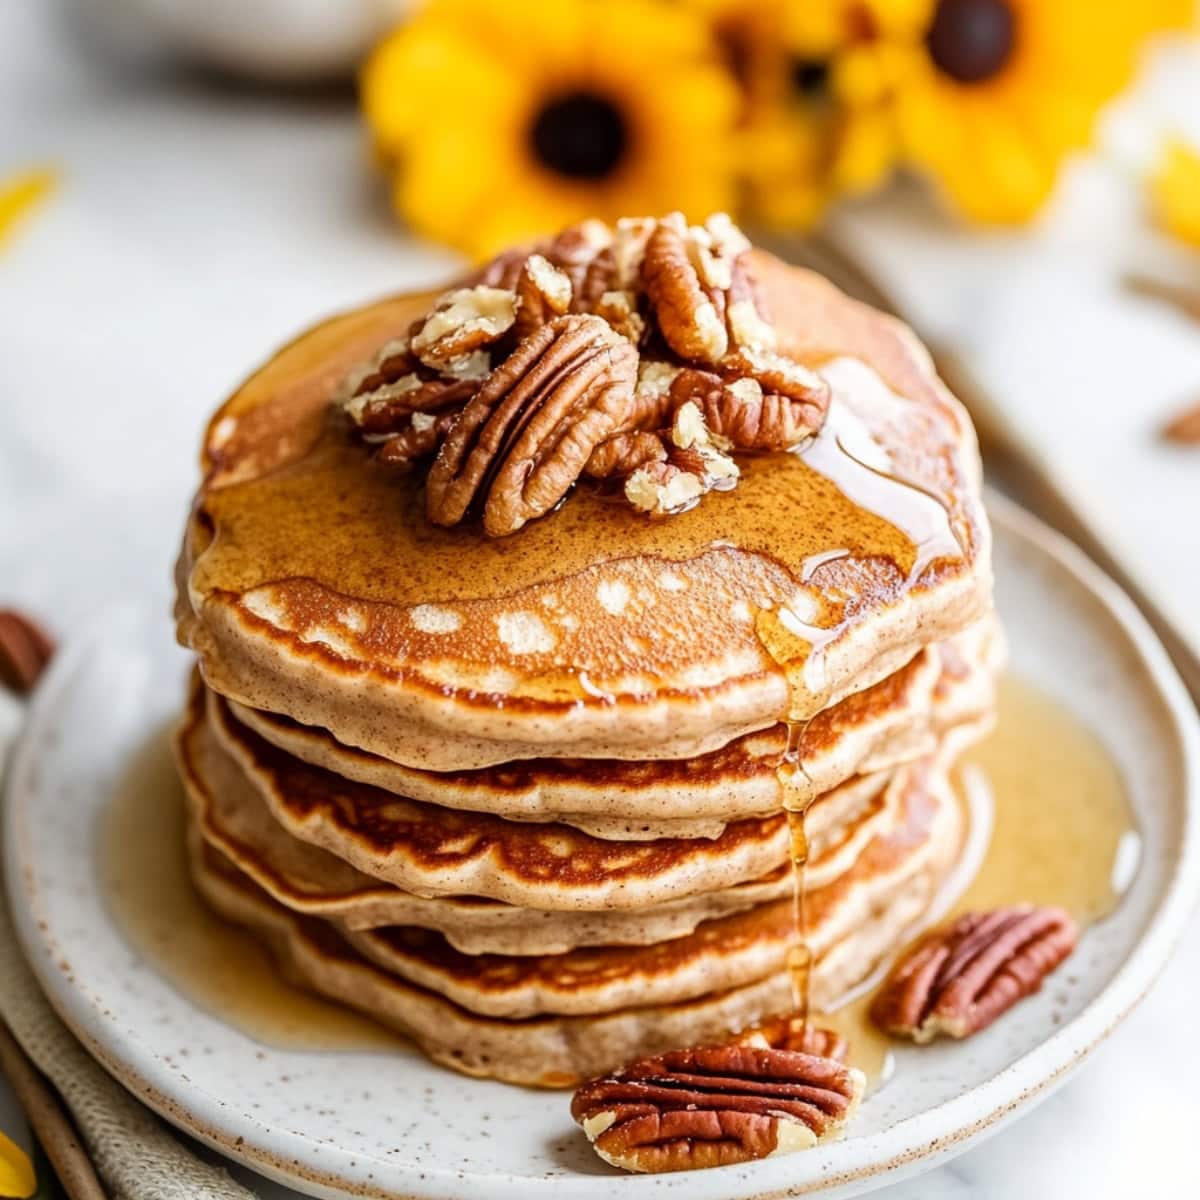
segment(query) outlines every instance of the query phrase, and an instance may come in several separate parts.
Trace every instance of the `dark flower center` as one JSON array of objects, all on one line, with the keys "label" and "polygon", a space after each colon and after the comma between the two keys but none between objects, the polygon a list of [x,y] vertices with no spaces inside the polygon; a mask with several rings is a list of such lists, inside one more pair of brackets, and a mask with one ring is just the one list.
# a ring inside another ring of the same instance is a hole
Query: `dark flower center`
[{"label": "dark flower center", "polygon": [[940,0],[926,42],[934,63],[944,73],[963,84],[981,82],[999,73],[1011,56],[1016,42],[1016,20],[1009,0]]},{"label": "dark flower center", "polygon": [[608,175],[619,163],[627,149],[628,133],[623,115],[611,101],[591,93],[579,92],[557,97],[541,109],[532,126],[530,133],[533,150],[540,161],[556,172],[574,179],[596,180]]},{"label": "dark flower center", "polygon": [[792,63],[791,74],[793,87],[805,98],[816,98],[825,92],[828,80],[829,70],[828,60],[818,59],[797,59]]}]

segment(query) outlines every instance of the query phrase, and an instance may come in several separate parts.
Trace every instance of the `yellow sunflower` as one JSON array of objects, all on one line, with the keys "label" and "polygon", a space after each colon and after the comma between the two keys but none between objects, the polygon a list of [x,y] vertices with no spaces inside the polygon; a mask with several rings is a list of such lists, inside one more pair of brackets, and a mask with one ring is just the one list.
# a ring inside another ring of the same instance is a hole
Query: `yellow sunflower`
[{"label": "yellow sunflower", "polygon": [[367,63],[362,76],[363,108],[380,153],[393,168],[396,210],[418,231],[482,257],[502,246],[592,215],[611,220],[624,215],[678,209],[697,219],[730,206],[734,198],[732,136],[739,105],[737,86],[715,47],[708,25],[691,11],[654,0],[561,0],[553,5],[517,0],[498,5],[481,0],[435,0],[379,46]]},{"label": "yellow sunflower", "polygon": [[50,168],[34,168],[0,180],[0,242],[4,241],[15,226],[34,208],[52,192],[57,181],[56,175]]},{"label": "yellow sunflower", "polygon": [[848,103],[837,87],[836,65],[841,55],[860,41],[874,37],[877,10],[913,2],[909,0],[825,0],[821,3],[796,4],[783,0],[690,0],[690,6],[708,20],[743,90],[744,104],[739,141],[739,161],[748,216],[769,225],[790,228],[811,225],[835,196],[867,190],[885,178],[894,160],[895,141],[890,117],[873,101]]},{"label": "yellow sunflower", "polygon": [[1141,39],[1151,31],[1182,26],[1190,13],[1191,0],[1139,0],[1135,3],[1082,0],[922,0],[911,8],[924,35],[911,40],[913,25],[907,18],[898,36],[885,27],[876,57],[855,65],[866,88],[890,93],[906,158],[928,171],[959,210],[975,220],[1005,222],[1029,219],[1048,197],[1065,156],[1088,141],[1099,108],[1130,79]]},{"label": "yellow sunflower", "polygon": [[0,1130],[0,1196],[9,1197],[28,1197],[33,1195],[37,1189],[37,1182],[33,1166],[29,1158],[21,1148]]},{"label": "yellow sunflower", "polygon": [[1159,224],[1170,234],[1200,248],[1200,153],[1181,140],[1172,139],[1164,149],[1161,159],[1150,180],[1151,195]]}]

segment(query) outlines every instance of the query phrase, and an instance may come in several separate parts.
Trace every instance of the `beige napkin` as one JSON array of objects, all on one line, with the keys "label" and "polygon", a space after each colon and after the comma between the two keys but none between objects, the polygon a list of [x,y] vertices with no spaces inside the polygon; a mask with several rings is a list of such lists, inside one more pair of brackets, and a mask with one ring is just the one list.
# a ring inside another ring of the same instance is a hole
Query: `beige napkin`
[{"label": "beige napkin", "polygon": [[[33,1063],[44,1074],[68,1106],[102,1183],[115,1200],[249,1200],[253,1194],[235,1182],[225,1170],[200,1160],[177,1140],[167,1126],[106,1073],[89,1055],[52,1010],[20,951],[5,891],[0,888],[0,1016]],[[0,690],[0,782],[3,778],[6,754],[20,721],[20,707],[10,695]]]}]

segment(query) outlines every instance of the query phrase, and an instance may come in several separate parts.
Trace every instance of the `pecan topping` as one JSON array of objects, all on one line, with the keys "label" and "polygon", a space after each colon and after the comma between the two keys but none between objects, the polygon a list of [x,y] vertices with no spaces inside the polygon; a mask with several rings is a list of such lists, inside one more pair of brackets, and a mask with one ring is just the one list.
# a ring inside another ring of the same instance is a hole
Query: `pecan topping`
[{"label": "pecan topping", "polygon": [[517,304],[515,326],[518,337],[524,338],[558,316],[565,315],[570,309],[573,293],[570,278],[540,254],[531,254],[524,262],[516,283]]},{"label": "pecan topping", "polygon": [[835,1060],[794,1050],[731,1043],[670,1052],[638,1061],[614,1075],[584,1083],[572,1100],[571,1111],[601,1157],[617,1167],[640,1172],[662,1172],[740,1163],[810,1147],[838,1133],[853,1114],[865,1087],[862,1073]]},{"label": "pecan topping", "polygon": [[597,446],[590,456],[585,469],[586,474],[596,479],[625,478],[640,468],[652,463],[665,462],[667,458],[667,449],[661,434],[641,431],[619,433]]},{"label": "pecan topping", "polygon": [[1163,436],[1166,440],[1184,445],[1200,445],[1200,402],[1191,407],[1176,414],[1163,428]]},{"label": "pecan topping", "polygon": [[451,291],[439,298],[433,310],[418,327],[411,337],[411,351],[424,365],[453,376],[477,378],[487,370],[487,359],[479,353],[493,345],[505,334],[515,321],[517,297],[511,290],[480,285]]},{"label": "pecan topping", "polygon": [[707,425],[714,434],[724,438],[736,449],[746,451],[774,451],[791,449],[807,440],[820,428],[829,402],[829,389],[818,376],[818,385],[807,399],[798,399],[776,391],[766,392],[757,378],[745,377],[730,380],[695,368],[686,368],[671,384],[670,395],[676,403],[691,401],[699,408]]},{"label": "pecan topping", "polygon": [[943,1033],[959,1039],[980,1031],[1024,997],[1038,991],[1044,978],[1072,953],[1078,933],[1070,915],[1058,908],[1021,905],[987,912],[965,914],[947,928],[931,932],[899,963],[872,1004],[871,1019],[884,1031],[925,1044]]},{"label": "pecan topping", "polygon": [[753,276],[749,242],[723,213],[692,227],[677,213],[664,218],[581,222],[530,249],[506,251],[437,301],[434,308],[347,380],[338,399],[361,440],[377,447],[378,460],[402,471],[433,457],[427,491],[429,519],[446,525],[480,514],[486,532],[498,537],[551,510],[581,476],[619,482],[634,509],[653,516],[682,512],[710,491],[732,488],[740,475],[730,454],[792,451],[820,430],[830,402],[830,389],[818,373],[781,353]]},{"label": "pecan topping", "polygon": [[475,499],[480,501],[485,532],[494,537],[514,532],[526,522],[551,510],[578,479],[595,447],[621,426],[631,406],[637,363],[636,350],[598,317],[575,315],[556,318],[531,336],[491,375],[455,421],[431,469],[427,485],[428,515],[435,524],[452,525],[463,519]]},{"label": "pecan topping", "polygon": [[659,222],[646,244],[641,274],[663,336],[672,349],[687,361],[715,364],[722,360],[732,345],[773,345],[773,330],[758,311],[745,257],[750,244],[725,216],[711,217],[704,227],[688,227],[680,214],[673,214]]},{"label": "pecan topping", "polygon": [[727,490],[735,486],[739,476],[738,466],[724,451],[725,443],[713,437],[696,405],[686,402],[676,411],[671,428],[660,440],[666,456],[662,459],[650,461],[634,470],[625,483],[625,495],[634,508],[653,516],[671,515],[689,509],[706,493],[713,490]]},{"label": "pecan topping", "polygon": [[0,685],[22,694],[30,692],[51,659],[55,648],[53,640],[45,630],[31,618],[15,610],[3,609],[0,613]]},{"label": "pecan topping", "polygon": [[398,469],[409,469],[418,462],[432,456],[438,449],[459,414],[457,410],[435,413],[413,412],[406,424],[380,445],[378,456],[380,461]]}]

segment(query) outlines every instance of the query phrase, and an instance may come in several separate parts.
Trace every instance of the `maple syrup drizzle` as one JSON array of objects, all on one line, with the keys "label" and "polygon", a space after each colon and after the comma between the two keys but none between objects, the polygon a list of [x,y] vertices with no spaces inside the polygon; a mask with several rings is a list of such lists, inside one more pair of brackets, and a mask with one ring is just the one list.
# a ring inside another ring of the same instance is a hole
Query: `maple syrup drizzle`
[{"label": "maple syrup drizzle", "polygon": [[[806,1024],[809,1018],[809,986],[814,957],[806,937],[806,870],[809,848],[804,816],[809,802],[793,781],[804,772],[803,737],[807,722],[827,701],[829,692],[824,651],[847,627],[840,604],[825,597],[813,582],[824,564],[844,559],[852,553],[840,544],[814,550],[803,559],[797,574],[801,584],[791,605],[759,611],[755,625],[761,644],[783,673],[789,689],[786,750],[777,772],[782,805],[788,817],[793,878],[794,939],[787,958],[795,1012]],[[931,493],[897,474],[880,446],[848,405],[834,401],[822,432],[800,453],[807,466],[835,484],[839,493],[863,513],[885,522],[891,530],[887,554],[911,587],[937,559],[962,559],[962,549],[943,503]],[[852,381],[856,394],[864,394],[870,402],[872,389],[891,395],[874,373],[850,361],[833,364],[831,382],[838,388],[838,372],[860,376]]]}]

